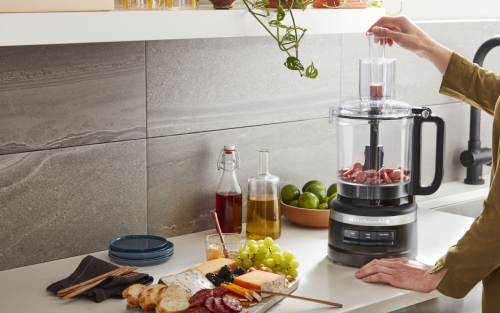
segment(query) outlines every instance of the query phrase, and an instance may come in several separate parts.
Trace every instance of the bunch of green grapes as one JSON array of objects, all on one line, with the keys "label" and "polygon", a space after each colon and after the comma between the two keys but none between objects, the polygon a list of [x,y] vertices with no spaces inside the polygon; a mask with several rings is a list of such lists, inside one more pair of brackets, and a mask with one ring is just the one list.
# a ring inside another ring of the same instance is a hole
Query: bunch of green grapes
[{"label": "bunch of green grapes", "polygon": [[272,238],[268,237],[263,240],[256,241],[252,240],[247,241],[247,246],[243,246],[239,248],[240,255],[235,261],[238,267],[242,266],[246,270],[253,266],[258,269],[262,263],[266,267],[271,268],[275,272],[280,272],[286,275],[290,275],[294,280],[298,275],[297,269],[300,263],[289,249],[281,253],[281,247],[273,242]]}]

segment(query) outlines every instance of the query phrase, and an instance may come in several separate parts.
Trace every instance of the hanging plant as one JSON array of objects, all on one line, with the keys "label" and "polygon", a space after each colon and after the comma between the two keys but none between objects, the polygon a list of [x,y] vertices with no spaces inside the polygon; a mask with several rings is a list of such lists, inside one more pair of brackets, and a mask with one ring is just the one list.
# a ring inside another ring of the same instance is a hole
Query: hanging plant
[{"label": "hanging plant", "polygon": [[[284,52],[288,55],[284,64],[288,69],[296,71],[303,77],[314,79],[318,76],[318,69],[315,68],[313,61],[305,70],[299,58],[299,49],[300,43],[305,34],[307,29],[297,26],[292,11],[292,7],[299,7],[304,11],[308,5],[312,4],[315,0],[308,0],[304,2],[300,0],[292,0],[284,1],[278,0],[278,5],[276,10],[271,10],[265,7],[270,2],[267,0],[242,0],[249,11],[276,41],[280,50]],[[270,16],[272,12],[276,13],[276,18],[268,22],[269,27],[275,29],[275,34],[265,25],[261,18],[266,18]],[[282,22],[289,13],[292,22],[291,26],[284,25]]]},{"label": "hanging plant", "polygon": [[[299,49],[300,43],[305,34],[307,29],[297,26],[293,15],[292,8],[301,8],[304,12],[307,6],[315,2],[315,0],[308,0],[304,1],[298,0],[278,0],[278,5],[276,10],[271,10],[265,7],[269,4],[269,0],[242,0],[249,11],[254,17],[276,41],[280,50],[287,53],[288,56],[284,64],[289,70],[297,71],[303,77],[314,79],[318,76],[319,72],[314,66],[313,61],[305,70],[299,58]],[[343,7],[350,8],[346,3],[351,3],[351,0],[339,0],[339,5],[329,6],[325,3],[323,4],[326,8],[337,9]],[[274,34],[265,24],[261,19],[269,17],[271,12],[276,13],[276,19],[272,20],[268,22],[269,27],[274,28],[276,33]],[[367,3],[368,8],[376,7],[380,9],[384,0],[372,0]],[[289,13],[292,24],[291,26],[285,26],[282,22]],[[402,9],[402,2],[400,12],[395,14],[385,13],[389,15],[397,15],[401,13]],[[361,2],[361,0],[353,0]],[[280,36],[280,29],[282,32]]]}]

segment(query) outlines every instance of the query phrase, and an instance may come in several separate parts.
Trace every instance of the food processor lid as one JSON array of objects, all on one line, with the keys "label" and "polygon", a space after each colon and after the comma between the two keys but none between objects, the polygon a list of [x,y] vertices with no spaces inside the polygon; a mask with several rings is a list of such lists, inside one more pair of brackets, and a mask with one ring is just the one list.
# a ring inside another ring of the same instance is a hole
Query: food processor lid
[{"label": "food processor lid", "polygon": [[398,100],[388,100],[383,103],[374,103],[370,101],[363,101],[363,99],[353,99],[342,102],[339,106],[333,108],[333,114],[338,117],[350,118],[373,119],[399,119],[412,117],[412,106],[404,101]]}]

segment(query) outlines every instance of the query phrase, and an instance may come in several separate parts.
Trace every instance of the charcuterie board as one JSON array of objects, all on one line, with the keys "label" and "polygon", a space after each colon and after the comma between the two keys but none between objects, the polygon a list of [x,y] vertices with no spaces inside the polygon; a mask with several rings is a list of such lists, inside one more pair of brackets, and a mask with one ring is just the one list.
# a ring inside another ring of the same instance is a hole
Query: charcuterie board
[{"label": "charcuterie board", "polygon": [[[241,313],[262,313],[266,312],[271,308],[285,297],[275,296],[271,296],[266,298],[265,298],[260,302],[254,306],[250,307],[244,307]],[[287,294],[291,294],[293,292],[299,287],[300,277],[297,277],[295,280],[291,281],[287,289],[283,293]],[[146,311],[141,308],[142,307],[133,308],[127,305],[127,313],[142,313],[151,312],[149,313],[155,312],[154,310]]]}]

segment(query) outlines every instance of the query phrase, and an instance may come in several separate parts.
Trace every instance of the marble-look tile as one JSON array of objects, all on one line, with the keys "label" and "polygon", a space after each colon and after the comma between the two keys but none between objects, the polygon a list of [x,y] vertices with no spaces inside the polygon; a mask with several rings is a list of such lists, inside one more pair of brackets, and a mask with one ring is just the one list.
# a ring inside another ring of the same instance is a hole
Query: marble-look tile
[{"label": "marble-look tile", "polygon": [[[396,68],[396,92],[397,98],[404,100],[415,106],[428,106],[455,102],[456,100],[439,94],[439,88],[442,80],[442,76],[429,61],[418,57],[417,55],[395,45],[390,48],[386,48],[386,57],[397,59]],[[421,23],[417,25],[438,42],[472,60],[475,52],[481,43],[483,22],[467,22],[467,28],[462,23],[452,22],[447,23]],[[364,34],[342,34],[341,100],[358,97],[358,59],[368,57],[368,43]]]},{"label": "marble-look tile", "polygon": [[[483,66],[485,68],[496,73],[500,74],[500,45],[490,51],[486,57]],[[500,22],[484,22],[483,35],[483,41],[487,40],[494,36],[500,36]]]},{"label": "marble-look tile", "polygon": [[[467,149],[469,136],[470,106],[462,102],[449,104],[437,105],[431,107],[433,114],[439,116],[444,119],[446,126],[445,151],[444,164],[444,182],[463,180],[466,175],[466,168],[461,165],[460,160],[460,154]],[[434,124],[429,124],[423,125],[423,137],[422,164],[427,164],[422,169],[422,184],[429,184],[434,176],[436,128]],[[481,135],[482,147],[492,147],[492,135],[493,117],[483,112],[481,122]],[[488,174],[491,169],[489,166],[483,166],[483,174]]]},{"label": "marble-look tile", "polygon": [[123,235],[147,233],[146,188],[146,139],[48,150],[5,155],[0,156],[0,232],[0,270],[29,265],[107,249],[110,240]]},{"label": "marble-look tile", "polygon": [[312,179],[319,179],[327,185],[336,181],[336,133],[334,124],[329,124],[326,118],[313,120],[191,134],[148,139],[148,233],[170,237],[214,228],[213,220],[210,214],[214,209],[215,193],[221,174],[217,172],[216,165],[219,154],[224,144],[235,144],[239,151],[241,159],[241,166],[237,174],[243,193],[244,218],[246,215],[247,179],[258,172],[258,156],[257,149],[267,148],[271,149],[270,160],[270,172],[281,178],[283,186],[290,183],[300,186]]},{"label": "marble-look tile", "polygon": [[147,69],[147,99],[148,137],[152,137],[266,124],[309,119],[327,116],[329,106],[338,103],[340,92],[340,35],[306,35],[301,43],[299,57],[306,67],[313,60],[320,76],[313,80],[299,77],[298,72],[288,70],[283,64],[286,59],[286,54],[280,51],[271,37],[255,37],[152,41],[146,43]]},{"label": "marble-look tile", "polygon": [[0,47],[0,154],[12,153],[142,138],[146,136],[145,42],[110,43],[8,47]]}]

